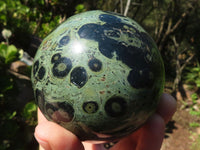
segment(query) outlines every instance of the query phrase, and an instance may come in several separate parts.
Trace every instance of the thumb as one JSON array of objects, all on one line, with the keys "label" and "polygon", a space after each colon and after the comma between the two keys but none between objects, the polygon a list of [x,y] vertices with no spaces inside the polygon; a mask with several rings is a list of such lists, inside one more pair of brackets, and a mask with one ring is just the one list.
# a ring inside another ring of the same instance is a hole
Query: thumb
[{"label": "thumb", "polygon": [[41,146],[46,150],[84,150],[82,143],[80,142],[76,136],[67,130],[60,126],[52,122],[48,121],[40,123],[35,129],[35,133],[34,134],[36,139]]}]

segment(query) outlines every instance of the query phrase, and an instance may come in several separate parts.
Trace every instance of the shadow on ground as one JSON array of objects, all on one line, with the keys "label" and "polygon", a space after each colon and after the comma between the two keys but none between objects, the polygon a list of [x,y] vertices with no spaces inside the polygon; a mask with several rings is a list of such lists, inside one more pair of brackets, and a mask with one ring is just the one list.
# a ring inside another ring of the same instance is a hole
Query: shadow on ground
[{"label": "shadow on ground", "polygon": [[165,138],[169,138],[169,134],[172,134],[174,131],[175,130],[179,128],[175,125],[175,121],[173,119],[171,122],[170,120],[166,126],[165,133]]}]

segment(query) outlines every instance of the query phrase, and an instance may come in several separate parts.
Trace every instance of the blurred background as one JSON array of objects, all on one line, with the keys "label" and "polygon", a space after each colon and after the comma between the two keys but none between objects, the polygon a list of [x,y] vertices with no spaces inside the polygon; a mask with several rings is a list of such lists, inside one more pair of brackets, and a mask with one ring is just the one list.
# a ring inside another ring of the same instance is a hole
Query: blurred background
[{"label": "blurred background", "polygon": [[166,133],[163,145],[161,150],[200,150],[200,56],[200,0],[153,0],[149,1],[139,0],[0,0],[0,150],[34,150],[38,148],[37,142],[35,140],[33,135],[35,127],[37,123],[37,107],[35,104],[30,78],[32,63],[33,58],[42,40],[57,26],[71,16],[85,11],[98,9],[100,10],[116,12],[129,17],[133,19],[143,26],[146,31],[151,35],[156,42],[165,64],[166,77],[165,92],[172,94],[177,99],[178,105],[177,111],[173,118],[166,126]]}]

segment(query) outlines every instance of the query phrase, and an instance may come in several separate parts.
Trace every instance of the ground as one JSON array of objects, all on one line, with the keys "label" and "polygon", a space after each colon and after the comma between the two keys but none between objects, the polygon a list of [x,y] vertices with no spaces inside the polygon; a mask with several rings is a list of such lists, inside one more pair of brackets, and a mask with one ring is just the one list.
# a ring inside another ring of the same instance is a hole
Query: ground
[{"label": "ground", "polygon": [[[190,111],[192,101],[191,98],[191,94],[195,92],[190,90],[186,89],[186,96],[185,98],[181,97],[179,91],[176,95],[177,101],[177,111],[170,122],[167,124],[166,129],[166,133],[165,137],[161,150],[200,150],[200,126],[197,125],[200,124],[200,118],[196,116],[194,116],[189,113]],[[194,126],[192,126],[191,123],[198,123]],[[197,100],[200,101],[200,99]]]}]

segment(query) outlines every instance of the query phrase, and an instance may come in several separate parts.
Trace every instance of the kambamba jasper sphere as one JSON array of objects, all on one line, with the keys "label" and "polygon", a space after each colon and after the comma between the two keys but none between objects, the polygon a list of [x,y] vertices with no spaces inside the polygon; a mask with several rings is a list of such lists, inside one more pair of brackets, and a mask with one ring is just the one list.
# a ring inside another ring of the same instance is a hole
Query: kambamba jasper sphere
[{"label": "kambamba jasper sphere", "polygon": [[71,131],[82,140],[91,141],[109,141],[118,139],[131,133],[143,125],[148,118],[155,112],[161,94],[163,90],[164,80],[164,66],[160,55],[155,43],[152,39],[141,26],[131,19],[117,14],[97,10],[85,12],[71,17],[59,26],[44,39],[35,56],[32,72],[32,81],[36,101],[40,109],[47,119],[56,123]]}]

